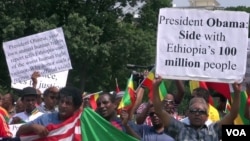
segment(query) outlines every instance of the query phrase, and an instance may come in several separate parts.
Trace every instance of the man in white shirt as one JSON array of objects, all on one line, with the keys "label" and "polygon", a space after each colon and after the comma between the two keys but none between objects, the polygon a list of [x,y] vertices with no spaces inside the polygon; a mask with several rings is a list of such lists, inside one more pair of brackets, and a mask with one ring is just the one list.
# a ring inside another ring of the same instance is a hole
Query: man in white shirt
[{"label": "man in white shirt", "polygon": [[21,92],[21,99],[23,103],[25,110],[24,112],[18,113],[16,114],[10,119],[9,124],[16,124],[25,123],[31,121],[32,121],[42,115],[43,113],[39,111],[36,107],[37,101],[37,93],[35,88],[31,87],[25,87]]}]

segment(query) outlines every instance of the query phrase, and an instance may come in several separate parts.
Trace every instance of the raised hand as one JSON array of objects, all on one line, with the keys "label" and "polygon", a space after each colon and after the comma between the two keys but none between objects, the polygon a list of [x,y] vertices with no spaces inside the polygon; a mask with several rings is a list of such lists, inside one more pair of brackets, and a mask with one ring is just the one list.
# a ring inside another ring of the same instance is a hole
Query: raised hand
[{"label": "raised hand", "polygon": [[36,88],[37,82],[37,78],[41,76],[39,72],[38,71],[34,71],[31,77],[33,83],[33,87]]},{"label": "raised hand", "polygon": [[236,82],[232,84],[234,91],[235,94],[240,94],[242,89],[242,85],[243,84],[239,83]]}]

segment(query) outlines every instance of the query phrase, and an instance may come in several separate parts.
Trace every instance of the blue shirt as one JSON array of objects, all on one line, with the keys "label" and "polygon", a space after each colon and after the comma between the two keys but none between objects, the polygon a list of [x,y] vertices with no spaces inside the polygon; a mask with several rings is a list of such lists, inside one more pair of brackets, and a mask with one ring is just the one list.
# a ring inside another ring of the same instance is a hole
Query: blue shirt
[{"label": "blue shirt", "polygon": [[[122,120],[121,119],[117,117],[118,118],[116,118],[109,122],[113,125],[113,126],[120,130],[124,132],[126,132],[126,130],[124,126],[122,124]],[[136,124],[134,122],[130,121],[128,121],[128,125],[137,133],[138,133],[138,130],[136,129],[138,129]]]},{"label": "blue shirt", "polygon": [[155,131],[154,127],[146,125],[140,125],[142,126],[138,126],[138,130],[141,137],[142,138],[141,141],[175,141],[174,139],[165,133],[164,132],[158,133]]},{"label": "blue shirt", "polygon": [[34,120],[28,123],[31,124],[39,124],[45,126],[47,126],[49,124],[58,124],[62,122],[63,121],[59,120],[59,114],[58,112],[55,112],[51,113],[46,113]]}]

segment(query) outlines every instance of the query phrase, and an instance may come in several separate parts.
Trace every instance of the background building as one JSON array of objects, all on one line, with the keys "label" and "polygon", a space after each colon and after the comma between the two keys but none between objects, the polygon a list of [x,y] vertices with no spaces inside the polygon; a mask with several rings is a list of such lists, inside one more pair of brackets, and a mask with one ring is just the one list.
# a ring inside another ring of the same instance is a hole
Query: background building
[{"label": "background building", "polygon": [[211,6],[218,7],[221,5],[215,0],[189,0],[190,6],[193,7],[210,7]]}]

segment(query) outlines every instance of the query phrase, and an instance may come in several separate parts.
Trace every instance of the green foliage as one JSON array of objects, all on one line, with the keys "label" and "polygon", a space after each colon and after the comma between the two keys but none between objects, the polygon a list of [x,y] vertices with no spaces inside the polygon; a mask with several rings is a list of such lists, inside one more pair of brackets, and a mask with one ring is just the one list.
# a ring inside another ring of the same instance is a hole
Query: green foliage
[{"label": "green foliage", "polygon": [[[62,27],[64,31],[66,41],[73,69],[69,71],[68,84],[76,86],[88,92],[95,92],[101,90],[115,90],[115,79],[117,77],[120,89],[124,90],[131,71],[126,68],[126,64],[131,63],[141,65],[150,65],[155,63],[156,34],[157,28],[157,23],[159,8],[172,6],[171,0],[109,0],[98,0],[94,1],[88,0],[24,0],[19,1],[7,0],[2,0],[0,3],[0,40],[3,42],[38,33],[58,27]],[[10,77],[6,63],[0,63],[0,90],[6,91],[10,91]],[[137,8],[140,18],[134,20],[133,13],[123,13],[123,8],[126,6]],[[6,62],[3,50],[0,50],[0,56],[1,62]],[[242,7],[240,8],[231,10],[243,10],[249,12],[248,8]],[[136,7],[142,2],[145,3],[142,7]]]}]

